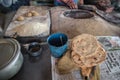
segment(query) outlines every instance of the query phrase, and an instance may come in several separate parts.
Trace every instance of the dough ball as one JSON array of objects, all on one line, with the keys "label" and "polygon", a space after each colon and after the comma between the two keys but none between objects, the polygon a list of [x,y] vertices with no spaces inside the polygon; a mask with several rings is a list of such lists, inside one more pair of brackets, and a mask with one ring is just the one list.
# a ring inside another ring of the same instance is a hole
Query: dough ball
[{"label": "dough ball", "polygon": [[26,13],[26,17],[32,17],[32,13],[31,12],[27,12],[29,13]]},{"label": "dough ball", "polygon": [[24,19],[24,17],[23,16],[19,16],[19,18],[18,16],[16,20],[19,21],[23,21]]},{"label": "dough ball", "polygon": [[31,11],[32,15],[34,16],[38,16],[39,14],[39,13],[35,11]]}]

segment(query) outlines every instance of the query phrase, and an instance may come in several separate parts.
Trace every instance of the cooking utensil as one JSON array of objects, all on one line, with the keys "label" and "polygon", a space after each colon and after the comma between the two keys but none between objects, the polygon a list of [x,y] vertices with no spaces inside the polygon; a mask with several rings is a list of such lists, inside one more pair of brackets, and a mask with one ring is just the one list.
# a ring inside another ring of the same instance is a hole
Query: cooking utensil
[{"label": "cooking utensil", "polygon": [[[62,55],[63,57],[63,55],[66,51],[68,47],[68,38],[66,34],[60,33],[53,33],[55,34],[51,34],[48,38],[47,41],[52,55],[53,56],[57,58],[60,58]],[[61,43],[61,39],[62,37],[62,41]],[[61,38],[60,39],[60,37],[61,37]]]},{"label": "cooking utensil", "polygon": [[30,44],[28,49],[28,53],[32,56],[39,56],[41,54],[42,50],[42,48],[39,43],[35,42],[34,42]]},{"label": "cooking utensil", "polygon": [[104,12],[98,9],[94,6],[90,5],[78,5],[78,9],[80,9],[92,11],[94,12],[104,19],[109,22],[111,22],[115,24],[120,24],[120,17],[115,16],[112,14]]},{"label": "cooking utensil", "polygon": [[97,9],[95,12],[101,17],[108,21],[109,22],[111,22],[115,24],[120,24],[120,17],[115,16],[112,14],[106,13],[102,11]]},{"label": "cooking utensil", "polygon": [[21,49],[19,43],[14,39],[0,39],[0,60],[1,58],[0,63],[0,80],[7,80],[14,76],[20,69],[22,65],[23,61],[23,57],[20,50]]}]

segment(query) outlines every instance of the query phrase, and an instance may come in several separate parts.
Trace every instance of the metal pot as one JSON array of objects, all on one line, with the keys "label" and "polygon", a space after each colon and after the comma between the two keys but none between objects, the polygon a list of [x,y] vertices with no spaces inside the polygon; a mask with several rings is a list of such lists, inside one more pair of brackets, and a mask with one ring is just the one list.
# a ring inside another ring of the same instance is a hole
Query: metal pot
[{"label": "metal pot", "polygon": [[0,39],[0,80],[7,80],[14,76],[20,69],[22,65],[23,61],[23,57],[20,50],[20,46],[18,42],[14,39]]}]

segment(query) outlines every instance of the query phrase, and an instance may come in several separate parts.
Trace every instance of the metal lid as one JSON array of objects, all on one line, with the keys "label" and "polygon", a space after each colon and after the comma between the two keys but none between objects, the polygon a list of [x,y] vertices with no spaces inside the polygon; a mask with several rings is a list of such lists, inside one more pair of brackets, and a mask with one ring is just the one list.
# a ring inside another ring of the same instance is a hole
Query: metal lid
[{"label": "metal lid", "polygon": [[10,7],[12,4],[12,0],[1,0],[1,4],[5,7]]},{"label": "metal lid", "polygon": [[7,64],[11,62],[12,59],[13,61],[14,56],[15,56],[18,49],[19,48],[18,45],[17,45],[15,40],[11,39],[0,39],[0,69],[6,66]]}]

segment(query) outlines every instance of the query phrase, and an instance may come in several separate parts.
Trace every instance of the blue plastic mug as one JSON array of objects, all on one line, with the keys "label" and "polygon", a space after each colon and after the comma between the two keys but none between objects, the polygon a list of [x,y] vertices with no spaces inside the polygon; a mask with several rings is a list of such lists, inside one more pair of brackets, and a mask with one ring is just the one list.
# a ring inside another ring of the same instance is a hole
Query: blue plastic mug
[{"label": "blue plastic mug", "polygon": [[50,35],[47,40],[49,46],[52,56],[54,56],[56,58],[60,58],[66,51],[68,47],[68,39],[67,35],[66,35],[62,33],[55,33],[51,35]]}]

